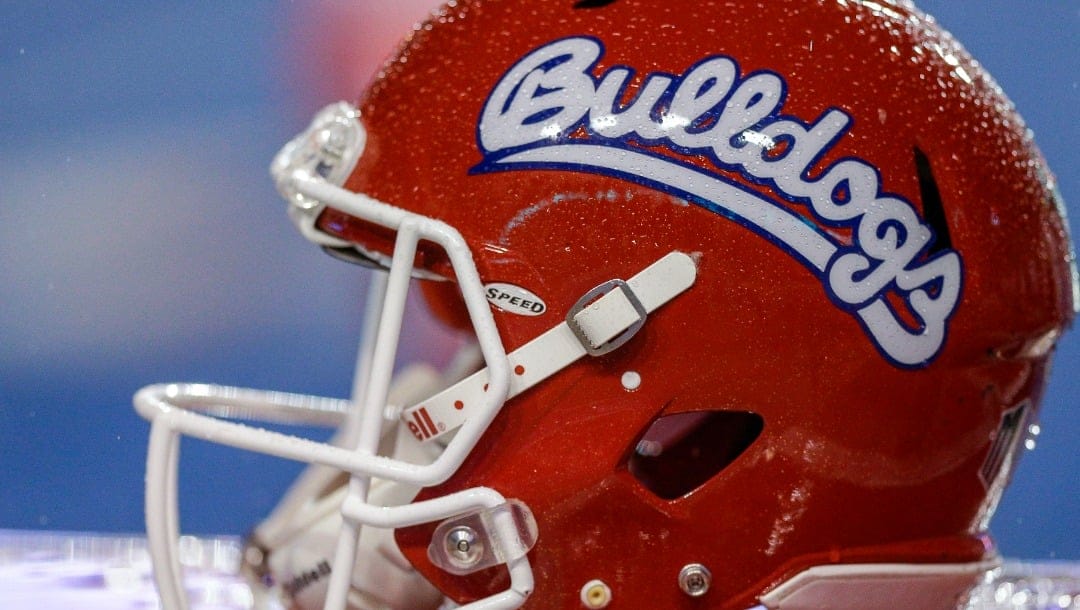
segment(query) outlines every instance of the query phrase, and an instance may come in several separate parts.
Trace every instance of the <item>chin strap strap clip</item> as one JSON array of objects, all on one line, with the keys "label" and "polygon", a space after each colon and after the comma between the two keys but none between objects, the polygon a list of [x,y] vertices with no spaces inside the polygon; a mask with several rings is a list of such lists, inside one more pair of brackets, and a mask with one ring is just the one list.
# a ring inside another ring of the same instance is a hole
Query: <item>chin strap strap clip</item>
[{"label": "chin strap strap clip", "polygon": [[[569,312],[565,320],[507,355],[513,373],[508,400],[568,366],[586,354],[597,356],[611,352],[628,342],[643,326],[648,315],[692,286],[696,278],[696,264],[688,254],[672,251],[628,280],[610,280],[587,292]],[[462,425],[467,418],[472,405],[480,404],[487,385],[487,372],[485,368],[417,405],[404,410],[401,415],[402,422],[419,441],[429,442],[448,434]]]},{"label": "chin strap strap clip", "polygon": [[628,342],[644,325],[648,312],[627,282],[619,279],[612,279],[588,291],[571,309],[565,318],[567,324],[590,356],[600,356],[611,352]]}]

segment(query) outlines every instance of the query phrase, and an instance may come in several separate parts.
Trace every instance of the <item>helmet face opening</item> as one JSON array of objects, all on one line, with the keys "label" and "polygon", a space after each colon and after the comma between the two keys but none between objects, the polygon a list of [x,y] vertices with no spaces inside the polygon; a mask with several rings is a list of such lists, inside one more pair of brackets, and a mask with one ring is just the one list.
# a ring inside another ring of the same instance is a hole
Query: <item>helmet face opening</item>
[{"label": "helmet face opening", "polygon": [[[378,276],[352,401],[313,401],[263,394],[150,388],[136,402],[155,423],[149,501],[171,503],[176,436],[183,433],[318,464],[259,531],[263,548],[289,551],[298,529],[319,533],[294,563],[282,560],[280,583],[330,565],[321,585],[291,592],[298,607],[430,607],[445,598],[469,607],[598,608],[621,599],[646,608],[815,607],[828,594],[903,602],[906,607],[950,608],[997,559],[986,525],[1036,418],[1053,344],[1073,318],[1077,291],[1071,243],[1052,179],[1022,122],[994,82],[947,33],[907,2],[700,2],[688,7],[647,1],[465,0],[449,3],[414,32],[356,105],[331,105],[275,160],[272,172],[301,233],[336,256],[376,268]],[[439,320],[475,335],[476,344],[446,371],[395,367],[406,296],[414,276]],[[203,416],[208,403],[237,402],[341,426],[334,444],[307,444]],[[169,512],[151,526],[161,560],[168,564],[176,516]],[[158,582],[182,602],[177,572],[165,570]]]}]

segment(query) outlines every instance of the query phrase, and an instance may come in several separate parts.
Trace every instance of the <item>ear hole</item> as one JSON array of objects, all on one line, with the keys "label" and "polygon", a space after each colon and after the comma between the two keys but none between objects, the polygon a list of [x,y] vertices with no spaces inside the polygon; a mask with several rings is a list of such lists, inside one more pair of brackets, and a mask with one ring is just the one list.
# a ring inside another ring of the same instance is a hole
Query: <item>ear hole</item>
[{"label": "ear hole", "polygon": [[606,6],[616,1],[617,0],[578,0],[574,5],[574,9],[583,8],[598,8]]},{"label": "ear hole", "polygon": [[764,423],[760,415],[750,412],[711,411],[682,413],[660,417],[653,422],[631,450],[627,463],[629,472],[647,489],[662,499],[671,500],[685,496],[699,487],[729,465],[757,439],[763,429]]}]

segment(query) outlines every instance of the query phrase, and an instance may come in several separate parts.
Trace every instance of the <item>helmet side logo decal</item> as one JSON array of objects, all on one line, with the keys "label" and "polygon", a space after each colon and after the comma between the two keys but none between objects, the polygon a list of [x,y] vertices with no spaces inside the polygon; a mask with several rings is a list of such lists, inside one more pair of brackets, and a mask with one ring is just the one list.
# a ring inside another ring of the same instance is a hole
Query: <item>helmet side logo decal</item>
[{"label": "helmet side logo decal", "polygon": [[501,310],[509,313],[526,316],[540,316],[546,311],[546,305],[542,299],[528,290],[517,285],[505,283],[490,283],[485,285],[485,296],[492,305]]},{"label": "helmet side logo decal", "polygon": [[[958,252],[948,247],[931,250],[937,234],[904,197],[883,191],[880,171],[865,159],[845,157],[820,170],[815,167],[851,127],[854,119],[841,109],[831,107],[810,123],[782,113],[788,85],[780,75],[763,70],[740,76],[737,62],[726,56],[710,56],[680,74],[654,73],[646,75],[633,101],[620,103],[635,72],[629,67],[613,66],[597,78],[592,72],[605,50],[594,38],[575,37],[554,41],[529,53],[510,69],[494,87],[482,111],[476,136],[484,157],[472,173],[533,169],[557,169],[608,175],[674,194],[741,224],[782,248],[818,277],[832,302],[855,317],[883,356],[898,367],[925,367],[943,349],[949,320],[959,303],[963,267]],[[851,229],[851,244],[841,242],[781,204],[725,176],[657,152],[658,147],[680,155],[704,155],[718,168],[734,171],[755,184],[766,185],[791,204],[805,206],[822,225]],[[570,135],[581,128],[585,136]]]}]

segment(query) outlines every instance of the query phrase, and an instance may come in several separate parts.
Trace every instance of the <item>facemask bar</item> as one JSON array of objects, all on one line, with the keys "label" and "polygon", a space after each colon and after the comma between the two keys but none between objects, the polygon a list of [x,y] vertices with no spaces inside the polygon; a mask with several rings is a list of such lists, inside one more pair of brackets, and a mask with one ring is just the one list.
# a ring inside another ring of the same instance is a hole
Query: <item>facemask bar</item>
[{"label": "facemask bar", "polygon": [[[509,366],[485,299],[475,297],[482,294],[482,286],[468,249],[460,235],[445,224],[404,212],[362,196],[355,196],[339,189],[319,193],[320,187],[329,185],[305,181],[297,190],[303,194],[350,214],[395,230],[397,237],[394,249],[382,318],[378,330],[370,380],[364,402],[356,452],[373,456],[377,449],[408,289],[419,240],[428,239],[442,246],[447,253],[457,276],[486,362],[499,361],[504,371],[497,401],[488,401],[492,418],[504,401],[509,389]],[[501,495],[485,492],[483,501],[476,497],[478,490],[470,490],[461,494],[389,509],[366,504],[370,476],[354,473],[342,509],[343,522],[333,565],[350,566],[355,562],[361,524],[398,528],[445,518],[464,509],[491,508],[490,502],[502,503]],[[480,438],[455,438],[433,465],[452,462],[451,468],[436,476],[447,477],[455,471]],[[344,609],[350,574],[339,570],[332,573],[326,604],[327,609]],[[505,600],[497,602],[503,608]]]},{"label": "facemask bar", "polygon": [[[276,549],[296,533],[297,523],[304,522],[299,516],[317,505],[316,499],[330,487],[341,474],[338,470],[319,464],[313,464],[303,471],[276,506],[271,514],[258,525],[252,533],[249,543],[257,546],[259,550]],[[373,273],[369,282],[367,299],[356,366],[350,395],[353,406],[361,404],[363,393],[369,382],[375,345],[374,339],[386,293],[387,273]],[[337,447],[349,448],[356,445],[360,421],[358,409],[351,408],[344,422],[330,442]],[[245,557],[247,564],[260,565],[266,557],[251,558]]]},{"label": "facemask bar", "polygon": [[[361,521],[370,520],[386,527],[396,528],[448,518],[460,512],[506,502],[497,492],[483,488],[401,507],[367,507],[365,500],[369,476],[425,487],[443,482],[457,470],[504,402],[509,385],[509,366],[485,299],[466,299],[491,381],[482,408],[431,465],[416,465],[374,454],[383,428],[384,403],[398,338],[415,247],[421,237],[445,247],[464,291],[482,295],[479,279],[463,241],[451,228],[424,226],[436,221],[386,213],[388,206],[344,191],[322,193],[311,187],[312,194],[328,195],[330,200],[356,197],[360,206],[374,204],[379,214],[364,215],[370,220],[387,222],[400,233],[377,335],[367,393],[361,409],[360,439],[355,451],[227,421],[196,412],[200,410],[226,416],[238,411],[244,416],[267,416],[277,421],[343,423],[351,404],[344,401],[207,386],[151,386],[135,395],[136,409],[152,422],[147,481],[147,524],[151,553],[157,568],[158,587],[167,608],[186,608],[176,553],[178,534],[176,479],[178,440],[181,433],[228,445],[285,458],[326,465],[355,475],[343,514],[347,517],[334,565],[350,567],[355,560],[355,543]],[[475,608],[516,608],[531,589],[532,575],[527,559],[522,556],[510,563],[512,591],[476,603]],[[344,608],[349,569],[334,570],[345,582],[331,582],[326,608]],[[360,209],[346,209],[359,217]],[[515,550],[507,549],[506,556],[515,556]]]},{"label": "facemask bar", "polygon": [[[159,591],[166,608],[187,608],[177,556],[178,525],[177,480],[179,434],[186,434],[221,444],[329,467],[352,474],[350,489],[342,509],[344,520],[331,578],[326,609],[341,610],[345,607],[350,569],[356,559],[356,542],[362,523],[395,529],[440,520],[471,510],[492,508],[506,502],[495,490],[479,488],[399,507],[377,507],[365,503],[371,476],[425,488],[444,482],[460,467],[505,402],[509,390],[510,368],[470,252],[460,233],[444,223],[399,209],[324,182],[322,174],[299,170],[278,178],[279,187],[288,186],[305,203],[303,210],[315,216],[323,204],[395,231],[397,239],[374,345],[367,387],[357,415],[359,426],[348,426],[343,436],[357,435],[355,451],[221,419],[197,411],[227,417],[243,406],[243,416],[309,423],[315,420],[342,423],[353,405],[346,401],[209,386],[150,386],[135,396],[136,409],[152,423],[146,491],[148,538]],[[432,464],[418,465],[376,454],[385,414],[385,405],[416,247],[421,239],[437,244],[446,252],[462,292],[486,367],[489,387],[479,408]],[[512,548],[511,524],[501,523],[511,583],[509,590],[471,604],[467,608],[518,608],[532,589],[532,571],[521,549]],[[275,173],[289,168],[275,161]],[[313,475],[313,484],[323,477]]]},{"label": "facemask bar", "polygon": [[[322,246],[338,240],[315,227],[315,220],[326,206],[394,231],[397,236],[378,320],[371,352],[370,369],[362,368],[366,388],[359,403],[211,386],[150,386],[135,395],[136,410],[152,423],[147,482],[147,529],[158,587],[168,609],[186,608],[175,547],[178,539],[176,492],[177,442],[181,433],[226,445],[326,467],[352,475],[341,511],[343,519],[325,608],[343,610],[350,587],[349,573],[356,560],[358,535],[363,524],[393,529],[441,520],[457,533],[459,527],[473,529],[484,546],[483,562],[506,563],[512,580],[507,591],[464,606],[471,609],[518,608],[532,591],[534,578],[526,555],[536,538],[535,524],[523,503],[507,511],[507,501],[494,490],[480,487],[408,505],[386,507],[368,504],[367,495],[372,477],[420,488],[444,483],[460,467],[507,400],[590,353],[605,353],[605,346],[618,347],[637,331],[647,315],[690,288],[696,279],[696,262],[692,256],[672,250],[628,279],[614,279],[585,294],[567,318],[508,355],[503,348],[470,251],[462,236],[447,224],[400,209],[326,182],[326,176],[348,175],[335,164],[358,155],[340,154],[338,148],[318,149],[320,142],[339,142],[341,138],[303,135],[285,148],[272,167],[279,189],[290,203],[291,214],[303,233]],[[386,403],[413,262],[421,239],[441,246],[449,259],[469,315],[485,367],[410,409],[389,408]],[[415,416],[418,412],[428,428],[426,438],[409,428],[418,441],[450,440],[435,461],[421,465],[377,454],[384,421]],[[346,424],[340,440],[356,440],[352,447],[321,443],[224,420],[241,406],[244,414],[296,423],[331,421]],[[283,516],[304,510],[301,492],[317,491],[326,474],[313,474],[283,510]],[[355,116],[321,113],[310,129],[323,129],[328,119],[333,131],[347,125],[363,130]],[[433,562],[449,571],[469,569],[469,557],[428,553]],[[511,379],[511,362],[517,374]]]}]

